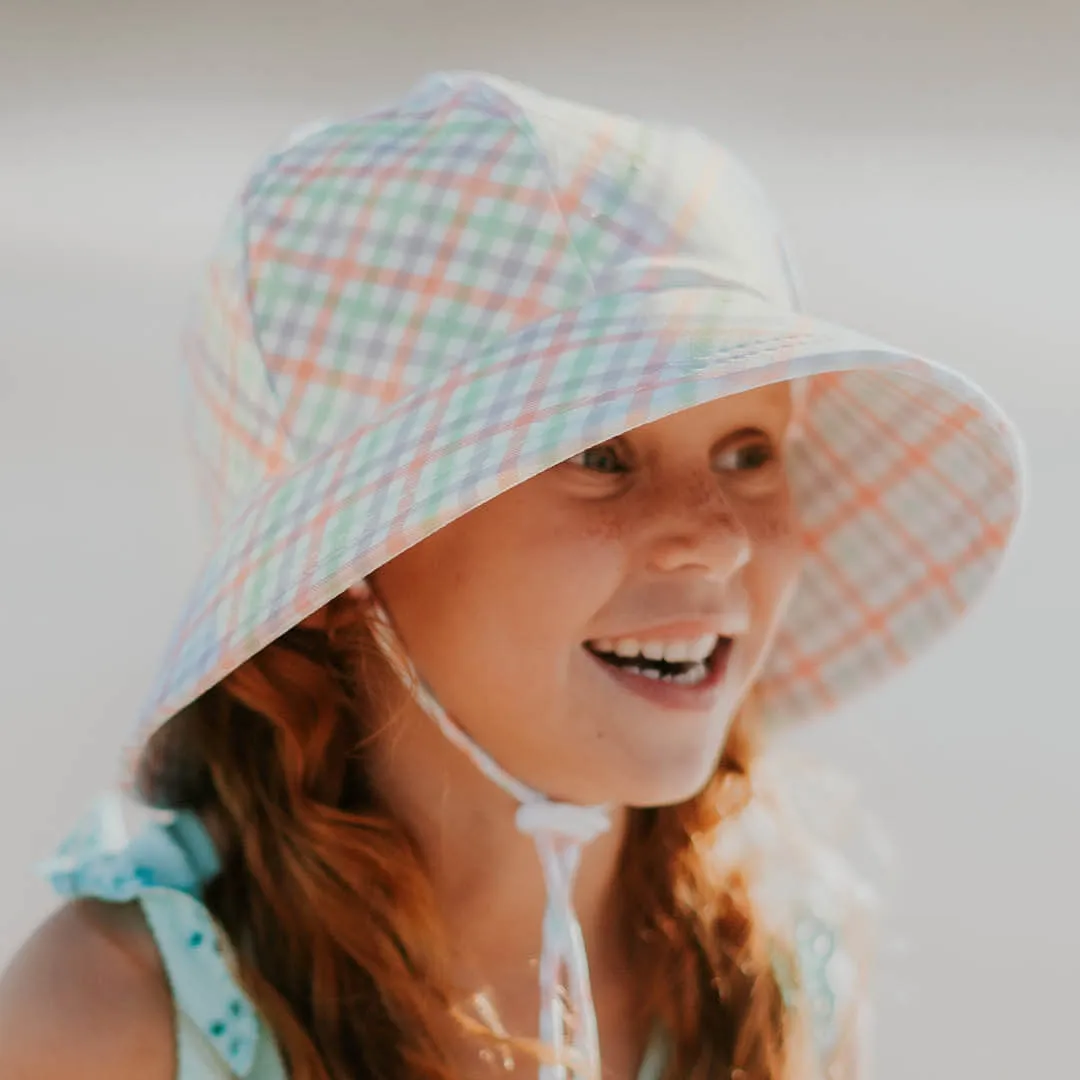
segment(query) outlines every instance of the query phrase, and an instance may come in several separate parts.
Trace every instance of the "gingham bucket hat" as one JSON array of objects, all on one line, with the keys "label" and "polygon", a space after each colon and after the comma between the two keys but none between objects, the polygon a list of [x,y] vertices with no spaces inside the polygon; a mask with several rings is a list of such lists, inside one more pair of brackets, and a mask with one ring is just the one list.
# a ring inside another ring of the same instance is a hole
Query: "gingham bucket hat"
[{"label": "gingham bucket hat", "polygon": [[213,526],[213,541],[132,737],[135,748],[155,728],[280,634],[401,551],[493,496],[598,442],[682,409],[775,381],[809,377],[803,436],[792,448],[792,482],[805,530],[807,558],[799,589],[760,683],[762,706],[771,720],[801,717],[828,708],[904,662],[963,613],[997,568],[1020,509],[1020,447],[1008,420],[976,386],[945,367],[804,313],[778,222],[753,178],[731,153],[692,131],[652,125],[557,99],[491,75],[454,73],[429,76],[397,104],[354,119],[312,127],[263,160],[239,195],[203,280],[185,349],[195,456]]},{"label": "gingham bucket hat", "polygon": [[[1020,446],[1007,420],[976,386],[938,364],[805,314],[777,220],[752,177],[732,154],[692,131],[655,125],[573,104],[486,74],[458,73],[430,76],[390,108],[300,132],[260,164],[235,203],[199,294],[186,352],[194,446],[213,525],[213,542],[130,744],[131,762],[151,732],[268,643],[403,550],[500,492],[629,429],[716,398],[782,380],[798,380],[806,395],[802,437],[792,446],[791,480],[805,532],[806,560],[801,583],[757,689],[768,721],[799,718],[831,706],[903,663],[962,614],[996,570],[1020,512]],[[559,1048],[566,1034],[555,991],[564,982],[582,1025],[571,1043],[594,1069],[599,1061],[584,952],[569,893],[581,846],[607,825],[602,808],[560,807],[508,776],[456,728],[412,668],[375,598],[377,635],[399,671],[446,733],[523,805],[518,824],[537,841],[549,894],[542,961],[541,1036]]]}]

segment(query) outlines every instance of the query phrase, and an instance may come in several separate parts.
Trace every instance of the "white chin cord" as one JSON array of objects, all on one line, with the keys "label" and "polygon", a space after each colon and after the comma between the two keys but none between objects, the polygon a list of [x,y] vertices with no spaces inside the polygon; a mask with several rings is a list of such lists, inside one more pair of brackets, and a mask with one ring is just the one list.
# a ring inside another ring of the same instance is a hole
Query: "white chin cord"
[{"label": "white chin cord", "polygon": [[552,1051],[556,1063],[541,1063],[539,1080],[600,1080],[600,1049],[587,957],[580,924],[573,905],[573,887],[583,847],[610,828],[609,810],[602,806],[587,807],[552,801],[508,774],[452,721],[418,674],[393,627],[391,618],[367,583],[355,590],[371,604],[371,627],[381,651],[410,692],[448,740],[466,754],[486,777],[520,803],[515,819],[518,830],[532,838],[540,859],[547,892],[539,967],[540,995],[539,1038]]}]

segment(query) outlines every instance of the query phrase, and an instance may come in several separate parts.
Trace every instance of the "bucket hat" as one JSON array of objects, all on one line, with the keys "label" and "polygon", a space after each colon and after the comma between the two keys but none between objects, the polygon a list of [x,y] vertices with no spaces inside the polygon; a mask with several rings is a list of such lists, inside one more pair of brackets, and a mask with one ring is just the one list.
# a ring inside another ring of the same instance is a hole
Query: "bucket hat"
[{"label": "bucket hat", "polygon": [[791,471],[808,553],[800,585],[760,682],[761,705],[769,721],[791,720],[828,709],[902,664],[958,619],[997,569],[1020,511],[1021,446],[1006,416],[976,385],[940,364],[805,313],[778,220],[749,170],[729,151],[692,130],[651,124],[561,100],[489,74],[454,72],[428,76],[399,102],[355,119],[310,127],[264,158],[237,198],[201,283],[184,349],[190,430],[211,525],[211,544],[133,733],[133,745],[273,639],[406,548],[500,492],[606,439],[697,404],[776,381],[809,378],[802,438],[792,447]]},{"label": "bucket hat", "polygon": [[[797,380],[805,396],[801,438],[792,445],[789,469],[807,551],[800,583],[757,687],[766,723],[790,722],[830,708],[903,664],[963,615],[996,571],[1021,512],[1021,444],[1004,414],[976,385],[941,364],[808,314],[776,215],[750,172],[731,151],[692,130],[634,119],[559,99],[490,74],[455,71],[426,77],[398,102],[356,118],[310,126],[264,157],[236,198],[200,285],[184,350],[193,445],[211,523],[211,545],[129,743],[130,763],[153,731],[272,640],[407,548],[503,491],[598,443],[698,404],[779,381]],[[522,786],[458,733],[395,643],[388,614],[379,608],[378,638],[439,726],[523,805],[518,826],[535,837],[550,895],[541,963],[543,1038],[564,1046],[555,990],[565,981],[582,1024],[573,1046],[595,1067],[599,1062],[587,967],[570,893],[580,847],[607,826],[600,808],[565,808]]]}]

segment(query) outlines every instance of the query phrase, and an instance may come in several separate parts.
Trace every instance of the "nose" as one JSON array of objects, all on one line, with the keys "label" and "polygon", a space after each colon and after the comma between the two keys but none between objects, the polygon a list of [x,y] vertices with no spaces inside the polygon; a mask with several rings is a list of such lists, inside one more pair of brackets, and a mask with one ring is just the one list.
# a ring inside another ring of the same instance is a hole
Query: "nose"
[{"label": "nose", "polygon": [[732,505],[712,476],[703,482],[678,488],[669,487],[650,509],[653,527],[649,553],[650,568],[661,573],[692,571],[719,582],[726,582],[746,566],[751,556],[751,537]]}]

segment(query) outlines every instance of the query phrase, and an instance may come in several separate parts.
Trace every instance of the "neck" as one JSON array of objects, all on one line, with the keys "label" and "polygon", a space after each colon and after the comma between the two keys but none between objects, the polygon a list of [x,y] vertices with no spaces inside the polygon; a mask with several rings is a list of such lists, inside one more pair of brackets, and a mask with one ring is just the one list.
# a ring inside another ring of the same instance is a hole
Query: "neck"
[{"label": "neck", "polygon": [[[412,707],[397,714],[393,723],[372,745],[372,770],[376,785],[393,813],[403,822],[420,845],[452,947],[459,989],[465,994],[493,992],[507,1028],[515,1000],[534,1002],[546,892],[540,860],[532,837],[519,831],[514,819],[519,803],[480,772],[467,755],[446,740],[431,719]],[[584,846],[574,888],[574,905],[582,930],[598,992],[606,970],[622,969],[623,951],[617,930],[622,924],[617,876],[626,823],[625,810],[611,810],[611,829]]]}]

